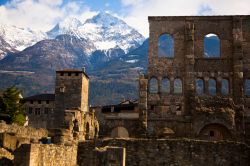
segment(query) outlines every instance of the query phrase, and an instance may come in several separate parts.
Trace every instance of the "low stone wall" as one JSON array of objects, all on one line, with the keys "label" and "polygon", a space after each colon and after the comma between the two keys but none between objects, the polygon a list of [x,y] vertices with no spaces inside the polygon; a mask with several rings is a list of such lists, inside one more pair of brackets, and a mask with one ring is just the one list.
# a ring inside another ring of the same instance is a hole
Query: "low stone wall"
[{"label": "low stone wall", "polygon": [[40,166],[44,165],[55,166],[76,166],[77,147],[75,146],[54,145],[52,144],[22,144],[14,153],[14,165],[21,165]]},{"label": "low stone wall", "polygon": [[13,165],[12,161],[14,158],[14,156],[7,150],[3,148],[0,148],[0,165],[3,166],[12,166]]},{"label": "low stone wall", "polygon": [[40,129],[24,126],[20,126],[15,124],[9,125],[4,123],[0,123],[0,133],[11,133],[15,134],[16,137],[20,137],[34,139],[39,139],[43,137],[47,137],[48,135],[48,131],[45,129]]},{"label": "low stone wall", "polygon": [[[224,141],[220,142],[196,141],[196,140],[181,139],[177,140],[171,139],[161,139],[157,140],[151,139],[107,139],[105,140],[99,140],[95,142],[91,141],[81,142],[79,143],[78,148],[77,163],[81,166],[95,166],[98,159],[96,151],[95,146],[99,147],[99,148],[108,146],[117,147],[124,147],[126,152],[126,160],[125,165],[130,166],[146,166],[148,165],[153,166],[161,165],[184,166],[205,166],[209,165],[218,166],[223,166],[239,164],[241,166],[247,166],[250,162],[250,147],[245,144],[241,143],[229,142]],[[107,159],[106,163],[103,160],[102,163],[109,164]]]}]

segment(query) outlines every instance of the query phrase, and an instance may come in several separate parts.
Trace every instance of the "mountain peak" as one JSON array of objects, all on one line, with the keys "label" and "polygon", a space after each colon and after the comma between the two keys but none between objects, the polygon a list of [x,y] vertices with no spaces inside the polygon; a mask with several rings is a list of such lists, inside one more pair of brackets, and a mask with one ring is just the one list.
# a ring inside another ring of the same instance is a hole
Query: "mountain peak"
[{"label": "mountain peak", "polygon": [[86,20],[85,24],[91,23],[94,24],[101,25],[102,27],[106,27],[113,26],[119,24],[124,24],[122,25],[126,24],[125,22],[118,18],[114,16],[109,13],[105,12],[99,12],[98,14],[87,20]]}]

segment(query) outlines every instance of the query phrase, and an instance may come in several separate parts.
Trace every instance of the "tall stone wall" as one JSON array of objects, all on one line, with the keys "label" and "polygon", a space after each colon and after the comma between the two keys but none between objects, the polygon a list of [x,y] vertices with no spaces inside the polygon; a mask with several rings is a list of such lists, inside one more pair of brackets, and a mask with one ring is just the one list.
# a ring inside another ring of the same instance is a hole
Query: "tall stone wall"
[{"label": "tall stone wall", "polygon": [[76,160],[77,150],[76,146],[71,146],[55,145],[49,144],[51,145],[41,144],[25,144],[18,148],[15,152],[14,165],[21,165],[42,166],[47,166],[45,165],[54,166],[75,166],[76,164]]},{"label": "tall stone wall", "polygon": [[[98,147],[121,147],[125,148],[126,157],[125,165],[129,166],[166,165],[191,166],[204,166],[209,165],[218,166],[233,165],[238,164],[242,166],[246,166],[249,165],[250,159],[250,147],[246,145],[241,143],[229,142],[217,142],[199,141],[183,139],[184,140],[158,139],[160,140],[150,139],[131,139],[127,140],[123,139],[109,139],[105,140],[101,140],[96,142],[91,141],[79,143],[78,147],[77,162],[79,166],[95,166],[98,160],[94,144]],[[106,164],[103,160],[102,162],[105,165],[111,164],[109,160],[106,160]],[[117,158],[115,160],[117,163]]]},{"label": "tall stone wall", "polygon": [[38,129],[31,127],[24,126],[20,126],[15,124],[9,125],[5,123],[0,123],[0,133],[9,133],[13,134],[17,137],[24,138],[35,139],[39,139],[43,137],[47,137],[48,135],[48,131],[45,129]]}]

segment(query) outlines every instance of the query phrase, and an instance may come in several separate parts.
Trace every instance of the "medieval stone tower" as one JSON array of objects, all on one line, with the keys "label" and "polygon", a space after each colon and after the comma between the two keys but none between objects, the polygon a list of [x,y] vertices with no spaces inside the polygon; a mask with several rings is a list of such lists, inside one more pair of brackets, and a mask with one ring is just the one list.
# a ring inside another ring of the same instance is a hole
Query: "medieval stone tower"
[{"label": "medieval stone tower", "polygon": [[77,109],[83,112],[87,112],[88,110],[88,94],[89,82],[89,78],[86,73],[82,70],[73,70],[71,69],[69,70],[65,69],[67,70],[56,71],[56,75],[55,96],[55,110],[54,123],[53,127],[60,127],[63,125],[64,119],[64,114],[65,110]]}]

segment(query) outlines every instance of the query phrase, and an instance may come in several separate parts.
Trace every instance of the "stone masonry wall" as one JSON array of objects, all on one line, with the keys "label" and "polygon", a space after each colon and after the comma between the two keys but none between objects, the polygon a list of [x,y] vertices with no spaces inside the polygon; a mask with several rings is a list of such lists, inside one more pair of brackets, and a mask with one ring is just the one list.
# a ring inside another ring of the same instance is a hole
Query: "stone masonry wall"
[{"label": "stone masonry wall", "polygon": [[10,133],[15,134],[16,137],[24,138],[35,139],[39,139],[43,137],[47,137],[48,135],[48,131],[45,129],[36,129],[36,128],[20,126],[15,124],[9,125],[4,123],[0,123],[0,133]]},{"label": "stone masonry wall", "polygon": [[[98,147],[112,146],[119,147],[124,147],[126,152],[126,161],[125,165],[130,166],[165,165],[182,166],[206,166],[204,165],[222,166],[233,165],[238,164],[242,166],[247,166],[250,161],[250,148],[246,144],[230,142],[217,142],[199,141],[183,139],[184,140],[158,139],[160,140],[149,139],[131,139],[127,140],[123,139],[108,139],[106,140],[102,140],[95,142],[91,141],[83,142],[79,143],[78,150],[77,162],[79,166],[94,166],[97,160],[96,150],[94,150],[94,144]],[[107,160],[106,165],[110,164]]]},{"label": "stone masonry wall", "polygon": [[76,157],[77,153],[76,150],[76,146],[68,146],[47,144],[25,144],[18,148],[15,152],[14,165],[21,165],[42,166],[75,166],[76,164]]}]

